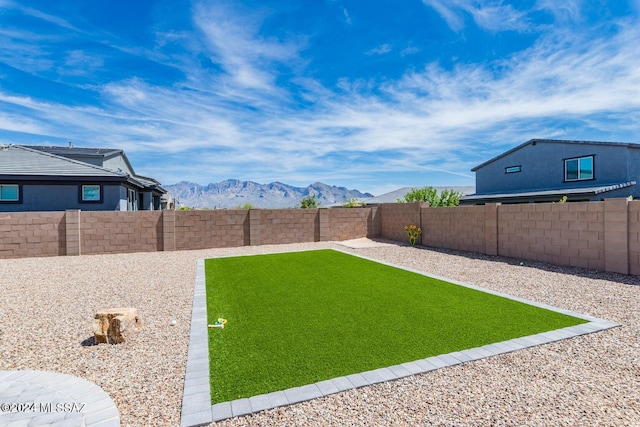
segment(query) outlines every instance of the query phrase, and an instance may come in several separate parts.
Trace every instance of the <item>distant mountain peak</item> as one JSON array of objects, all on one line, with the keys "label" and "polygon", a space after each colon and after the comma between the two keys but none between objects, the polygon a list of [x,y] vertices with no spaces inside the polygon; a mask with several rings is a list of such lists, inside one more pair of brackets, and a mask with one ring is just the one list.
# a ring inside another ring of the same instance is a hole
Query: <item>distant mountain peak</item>
[{"label": "distant mountain peak", "polygon": [[249,203],[257,208],[289,208],[298,207],[302,199],[311,194],[315,194],[321,206],[326,206],[354,198],[359,199],[373,197],[370,193],[362,193],[357,190],[350,190],[343,187],[332,186],[320,182],[316,182],[306,187],[297,187],[279,182],[274,182],[267,184],[261,184],[251,181],[244,181],[236,179],[229,179],[216,183],[210,183],[206,186],[186,181],[182,181],[175,184],[164,186],[180,204],[191,207],[200,208],[235,208]]}]

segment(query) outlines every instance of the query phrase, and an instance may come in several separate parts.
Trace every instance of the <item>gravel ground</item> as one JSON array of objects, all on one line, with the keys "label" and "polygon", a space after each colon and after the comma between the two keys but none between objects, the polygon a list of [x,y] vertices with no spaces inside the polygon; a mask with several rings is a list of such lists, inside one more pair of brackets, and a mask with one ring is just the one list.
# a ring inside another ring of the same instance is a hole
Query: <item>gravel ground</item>
[{"label": "gravel ground", "polygon": [[[25,369],[50,370],[82,377],[102,387],[116,402],[124,426],[179,425],[183,380],[186,360],[196,260],[200,258],[333,247],[514,295],[622,323],[623,327],[427,373],[218,423],[222,426],[327,425],[553,426],[640,426],[640,278],[530,262],[521,267],[518,260],[404,246],[392,246],[350,249],[330,243],[301,244],[192,251],[0,260],[0,370]],[[92,345],[92,318],[99,309],[130,305],[140,310],[143,328],[132,340],[120,345]]]}]

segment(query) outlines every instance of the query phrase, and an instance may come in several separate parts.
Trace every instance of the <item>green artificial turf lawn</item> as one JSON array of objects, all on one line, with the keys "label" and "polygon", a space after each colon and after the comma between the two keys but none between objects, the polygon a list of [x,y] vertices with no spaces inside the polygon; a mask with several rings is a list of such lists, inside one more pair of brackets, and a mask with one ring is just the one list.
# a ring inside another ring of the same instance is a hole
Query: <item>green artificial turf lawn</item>
[{"label": "green artificial turf lawn", "polygon": [[583,323],[583,320],[410,272],[332,250],[317,250],[303,252],[210,259],[205,262],[209,325],[221,317],[229,320],[224,329],[209,329],[209,349],[212,404],[308,384],[337,377],[393,365]]}]

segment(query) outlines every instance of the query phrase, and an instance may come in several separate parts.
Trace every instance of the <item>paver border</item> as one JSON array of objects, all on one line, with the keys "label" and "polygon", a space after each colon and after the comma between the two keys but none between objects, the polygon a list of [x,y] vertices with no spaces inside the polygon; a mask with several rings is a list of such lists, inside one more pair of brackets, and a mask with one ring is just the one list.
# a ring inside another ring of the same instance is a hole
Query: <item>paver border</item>
[{"label": "paver border", "polygon": [[197,426],[278,407],[302,402],[356,388],[399,379],[407,376],[424,373],[438,369],[562,340],[621,326],[621,324],[499,292],[405,267],[335,248],[331,249],[357,257],[498,296],[586,320],[588,323],[545,332],[436,356],[360,373],[356,373],[312,384],[211,405],[210,394],[208,348],[208,337],[204,259],[198,260],[197,265],[191,326],[181,414],[181,427]]}]

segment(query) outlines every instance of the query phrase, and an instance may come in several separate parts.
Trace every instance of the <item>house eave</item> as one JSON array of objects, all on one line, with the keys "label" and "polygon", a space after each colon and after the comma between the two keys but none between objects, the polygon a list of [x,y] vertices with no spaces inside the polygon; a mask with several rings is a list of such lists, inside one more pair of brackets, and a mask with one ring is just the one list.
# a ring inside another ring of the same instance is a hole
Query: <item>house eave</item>
[{"label": "house eave", "polygon": [[513,193],[476,194],[464,196],[460,199],[460,204],[497,203],[507,202],[511,203],[526,202],[541,202],[558,201],[561,197],[566,196],[568,201],[575,200],[580,200],[619,189],[630,187],[636,185],[636,181],[628,181],[628,182],[609,184],[596,187],[572,188],[559,188],[548,190],[536,190],[523,192]]},{"label": "house eave", "polygon": [[146,185],[128,176],[109,176],[79,175],[75,176],[71,175],[66,176],[54,175],[34,175],[2,174],[0,177],[0,182],[31,183],[48,183],[63,184],[94,183],[127,184],[141,190],[151,191],[161,194],[167,193],[164,189],[155,185],[151,186]]}]

